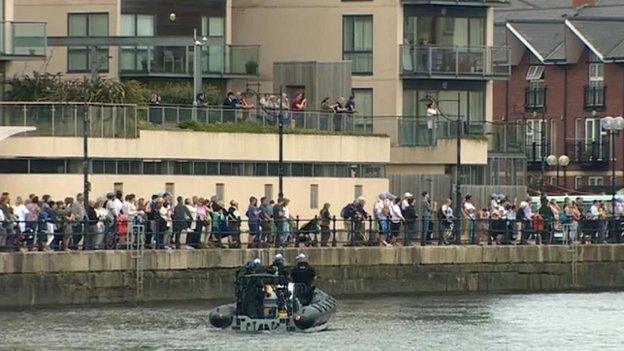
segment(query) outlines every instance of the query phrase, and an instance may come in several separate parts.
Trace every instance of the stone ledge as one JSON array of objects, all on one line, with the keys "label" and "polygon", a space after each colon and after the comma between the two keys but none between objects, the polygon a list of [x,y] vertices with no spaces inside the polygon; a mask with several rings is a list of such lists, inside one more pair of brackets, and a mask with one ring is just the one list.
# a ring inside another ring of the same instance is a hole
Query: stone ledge
[{"label": "stone ledge", "polygon": [[[317,266],[436,265],[529,263],[572,263],[575,249],[578,262],[624,262],[624,245],[592,245],[573,248],[565,246],[458,246],[399,247],[395,248],[373,247],[304,248],[298,249],[291,248],[282,250],[272,249],[256,249],[234,250],[225,249],[162,251],[145,250],[142,263],[144,270],[187,270],[217,268],[236,268],[241,266],[248,260],[258,257],[265,263],[269,263],[277,252],[283,252],[288,263],[293,263],[297,254],[302,251],[308,254],[310,263]],[[0,253],[0,274],[84,272],[115,271],[128,271],[134,269],[134,260],[130,251],[74,251],[65,252]]]}]

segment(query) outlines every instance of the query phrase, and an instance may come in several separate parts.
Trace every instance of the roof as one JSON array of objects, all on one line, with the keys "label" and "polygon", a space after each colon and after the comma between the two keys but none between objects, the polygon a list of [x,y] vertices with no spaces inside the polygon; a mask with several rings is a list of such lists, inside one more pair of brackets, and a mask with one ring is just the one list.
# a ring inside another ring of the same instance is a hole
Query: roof
[{"label": "roof", "polygon": [[14,135],[25,132],[32,131],[36,130],[36,127],[12,127],[0,126],[0,141],[4,140]]},{"label": "roof", "polygon": [[565,25],[563,21],[551,21],[547,22],[535,21],[510,21],[507,26],[511,30],[514,35],[519,36],[519,40],[525,44],[529,50],[543,61],[562,61],[566,59],[565,54]]},{"label": "roof", "polygon": [[624,0],[597,0],[596,6],[586,6],[575,9],[571,7],[571,0],[512,0],[511,7],[495,9],[495,15],[496,27],[494,37],[495,45],[506,45],[505,35],[496,32],[504,25],[531,51],[539,58],[546,62],[560,62],[566,60],[566,32],[572,32],[578,39],[582,43],[604,61],[624,60]]}]

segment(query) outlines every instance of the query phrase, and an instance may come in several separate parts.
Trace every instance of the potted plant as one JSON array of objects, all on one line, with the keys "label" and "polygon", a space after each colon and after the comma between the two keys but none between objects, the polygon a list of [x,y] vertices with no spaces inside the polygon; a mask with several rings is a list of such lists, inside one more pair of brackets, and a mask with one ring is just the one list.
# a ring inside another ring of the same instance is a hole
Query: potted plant
[{"label": "potted plant", "polygon": [[252,60],[250,60],[245,64],[246,74],[257,74],[258,64],[256,61]]}]

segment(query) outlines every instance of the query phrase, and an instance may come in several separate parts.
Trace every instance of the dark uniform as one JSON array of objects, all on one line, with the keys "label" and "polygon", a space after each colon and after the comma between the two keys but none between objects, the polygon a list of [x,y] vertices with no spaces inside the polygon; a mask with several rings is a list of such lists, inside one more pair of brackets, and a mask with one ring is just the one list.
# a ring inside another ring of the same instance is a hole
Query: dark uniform
[{"label": "dark uniform", "polygon": [[306,305],[310,303],[312,299],[314,291],[313,281],[314,281],[316,274],[315,270],[309,263],[304,261],[305,262],[298,262],[296,266],[292,268],[291,275],[292,280],[295,285],[295,296],[299,298],[300,302],[304,305]]}]

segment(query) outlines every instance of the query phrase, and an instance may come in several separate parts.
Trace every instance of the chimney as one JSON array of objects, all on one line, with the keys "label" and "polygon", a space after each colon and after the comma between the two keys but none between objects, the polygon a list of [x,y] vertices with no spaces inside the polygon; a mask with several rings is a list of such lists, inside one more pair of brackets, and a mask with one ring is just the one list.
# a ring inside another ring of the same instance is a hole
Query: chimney
[{"label": "chimney", "polygon": [[572,7],[575,9],[588,6],[595,6],[597,2],[597,0],[572,0]]}]

